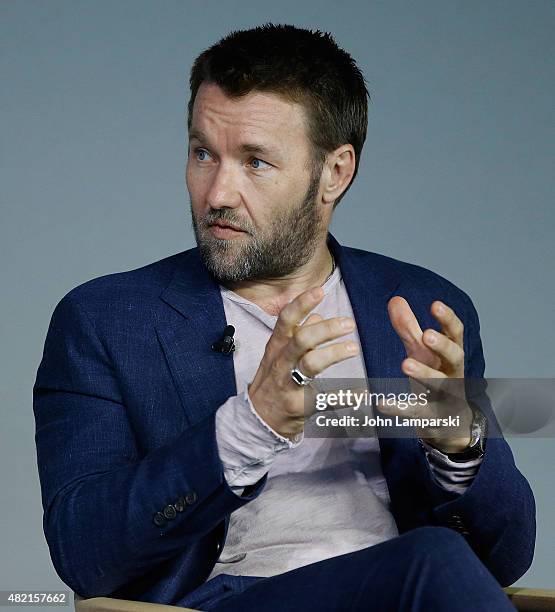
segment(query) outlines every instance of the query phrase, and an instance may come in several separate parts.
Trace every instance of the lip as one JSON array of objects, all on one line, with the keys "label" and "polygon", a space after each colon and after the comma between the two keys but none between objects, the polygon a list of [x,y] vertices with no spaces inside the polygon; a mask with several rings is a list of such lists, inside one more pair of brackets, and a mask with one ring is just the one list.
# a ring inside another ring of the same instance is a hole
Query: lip
[{"label": "lip", "polygon": [[218,238],[227,239],[236,237],[245,232],[241,230],[237,230],[229,226],[222,226],[218,224],[212,224],[209,228],[210,233],[214,236]]},{"label": "lip", "polygon": [[242,232],[243,230],[232,225],[224,222],[216,222],[212,224],[211,223],[211,227],[217,226],[223,229],[230,229],[238,232]]}]

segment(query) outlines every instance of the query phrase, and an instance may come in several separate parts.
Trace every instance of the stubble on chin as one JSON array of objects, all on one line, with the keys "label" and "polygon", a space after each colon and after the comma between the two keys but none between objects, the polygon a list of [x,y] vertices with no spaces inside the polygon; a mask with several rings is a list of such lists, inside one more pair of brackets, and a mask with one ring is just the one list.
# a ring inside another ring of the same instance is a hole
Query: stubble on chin
[{"label": "stubble on chin", "polygon": [[[217,238],[212,235],[206,222],[196,223],[191,206],[192,225],[202,261],[212,276],[221,284],[281,278],[292,274],[311,259],[322,237],[323,229],[323,222],[318,210],[315,198],[317,192],[318,178],[313,176],[303,199],[296,207],[274,217],[264,231],[257,231],[252,228],[243,236],[226,240]],[[223,218],[233,223],[233,218],[229,215]]]},{"label": "stubble on chin", "polygon": [[243,236],[231,239],[223,239],[217,238],[211,234],[208,224],[203,221],[196,221],[191,209],[191,225],[194,232],[197,245],[201,259],[209,273],[221,284],[228,282],[236,282],[241,280],[250,273],[245,263],[245,253],[248,241],[253,239],[252,235],[246,231]]},{"label": "stubble on chin", "polygon": [[208,236],[197,241],[201,257],[207,269],[220,284],[257,280],[277,279],[290,275],[308,262],[313,255],[319,241],[321,228],[317,218],[313,218],[307,210],[307,216],[280,218],[275,221],[266,236],[247,234],[239,238],[223,240]]},{"label": "stubble on chin", "polygon": [[197,242],[202,260],[205,266],[210,273],[220,284],[228,282],[236,282],[244,280],[250,276],[250,271],[249,258],[246,254],[248,249],[247,244],[253,238],[248,233],[239,238],[231,239],[219,239],[212,236],[208,236]]}]

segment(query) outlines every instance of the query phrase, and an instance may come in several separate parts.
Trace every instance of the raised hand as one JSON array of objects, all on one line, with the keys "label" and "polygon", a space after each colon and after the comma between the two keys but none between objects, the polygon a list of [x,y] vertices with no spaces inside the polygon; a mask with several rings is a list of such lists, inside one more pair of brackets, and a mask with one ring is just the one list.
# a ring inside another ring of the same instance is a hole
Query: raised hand
[{"label": "raised hand", "polygon": [[306,419],[310,416],[305,409],[305,392],[311,393],[310,388],[297,385],[291,378],[291,370],[296,367],[307,376],[314,377],[333,364],[355,356],[359,351],[357,344],[351,341],[338,342],[318,348],[322,344],[350,333],[356,328],[353,319],[348,317],[340,317],[325,319],[315,313],[308,315],[321,301],[324,294],[322,288],[314,288],[303,292],[282,309],[255,376],[248,389],[253,406],[262,419],[279,434],[288,437],[293,437],[302,431]]},{"label": "raised hand", "polygon": [[[399,296],[395,296],[388,302],[388,313],[393,326],[403,343],[407,354],[401,365],[402,371],[413,380],[422,384],[433,391],[427,406],[418,406],[411,409],[410,414],[395,407],[388,410],[380,406],[380,411],[406,416],[428,418],[437,418],[449,415],[459,417],[460,426],[449,430],[449,437],[440,437],[438,428],[416,428],[419,436],[446,452],[458,452],[464,449],[470,440],[470,425],[472,418],[472,411],[464,396],[464,327],[462,322],[451,308],[439,300],[431,304],[431,314],[441,325],[441,333],[431,329],[422,330],[415,315],[406,300]],[[460,379],[459,385],[450,379]],[[441,382],[449,380],[448,385]]]}]

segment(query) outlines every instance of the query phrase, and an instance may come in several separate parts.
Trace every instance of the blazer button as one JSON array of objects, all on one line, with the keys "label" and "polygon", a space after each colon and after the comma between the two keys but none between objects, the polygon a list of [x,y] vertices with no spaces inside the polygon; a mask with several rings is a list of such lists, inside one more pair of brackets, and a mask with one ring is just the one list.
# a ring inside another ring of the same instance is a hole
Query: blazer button
[{"label": "blazer button", "polygon": [[163,511],[163,516],[168,520],[174,520],[177,514],[176,509],[173,505],[170,504],[165,507]]},{"label": "blazer button", "polygon": [[153,519],[154,524],[158,527],[162,527],[166,524],[166,520],[164,516],[161,512],[156,512]]},{"label": "blazer button", "polygon": [[463,522],[461,517],[458,515],[453,515],[447,519],[447,525],[454,530],[464,535],[470,535],[466,528]]},{"label": "blazer button", "polygon": [[186,501],[183,497],[179,497],[173,504],[176,510],[176,511],[180,513],[184,511],[186,505]]},{"label": "blazer button", "polygon": [[187,505],[191,505],[195,503],[197,499],[197,495],[195,491],[190,491],[185,494],[185,501]]}]

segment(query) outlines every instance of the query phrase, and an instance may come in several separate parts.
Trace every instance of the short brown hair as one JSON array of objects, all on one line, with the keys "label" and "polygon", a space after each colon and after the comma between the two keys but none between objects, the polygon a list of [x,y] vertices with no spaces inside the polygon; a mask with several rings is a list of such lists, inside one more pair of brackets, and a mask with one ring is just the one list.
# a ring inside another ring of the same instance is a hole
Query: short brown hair
[{"label": "short brown hair", "polygon": [[355,153],[355,170],[350,184],[334,203],[334,209],[346,193],[356,176],[367,129],[369,96],[363,75],[352,57],[337,45],[330,33],[299,28],[291,25],[268,23],[251,29],[234,31],[201,53],[196,59],[191,70],[190,81],[191,94],[188,106],[188,127],[190,131],[194,102],[200,85],[204,82],[217,84],[228,96],[240,97],[254,90],[279,94],[288,100],[303,105],[308,117],[308,131],[313,150],[313,170],[320,177],[326,154],[347,143],[352,145]]}]

